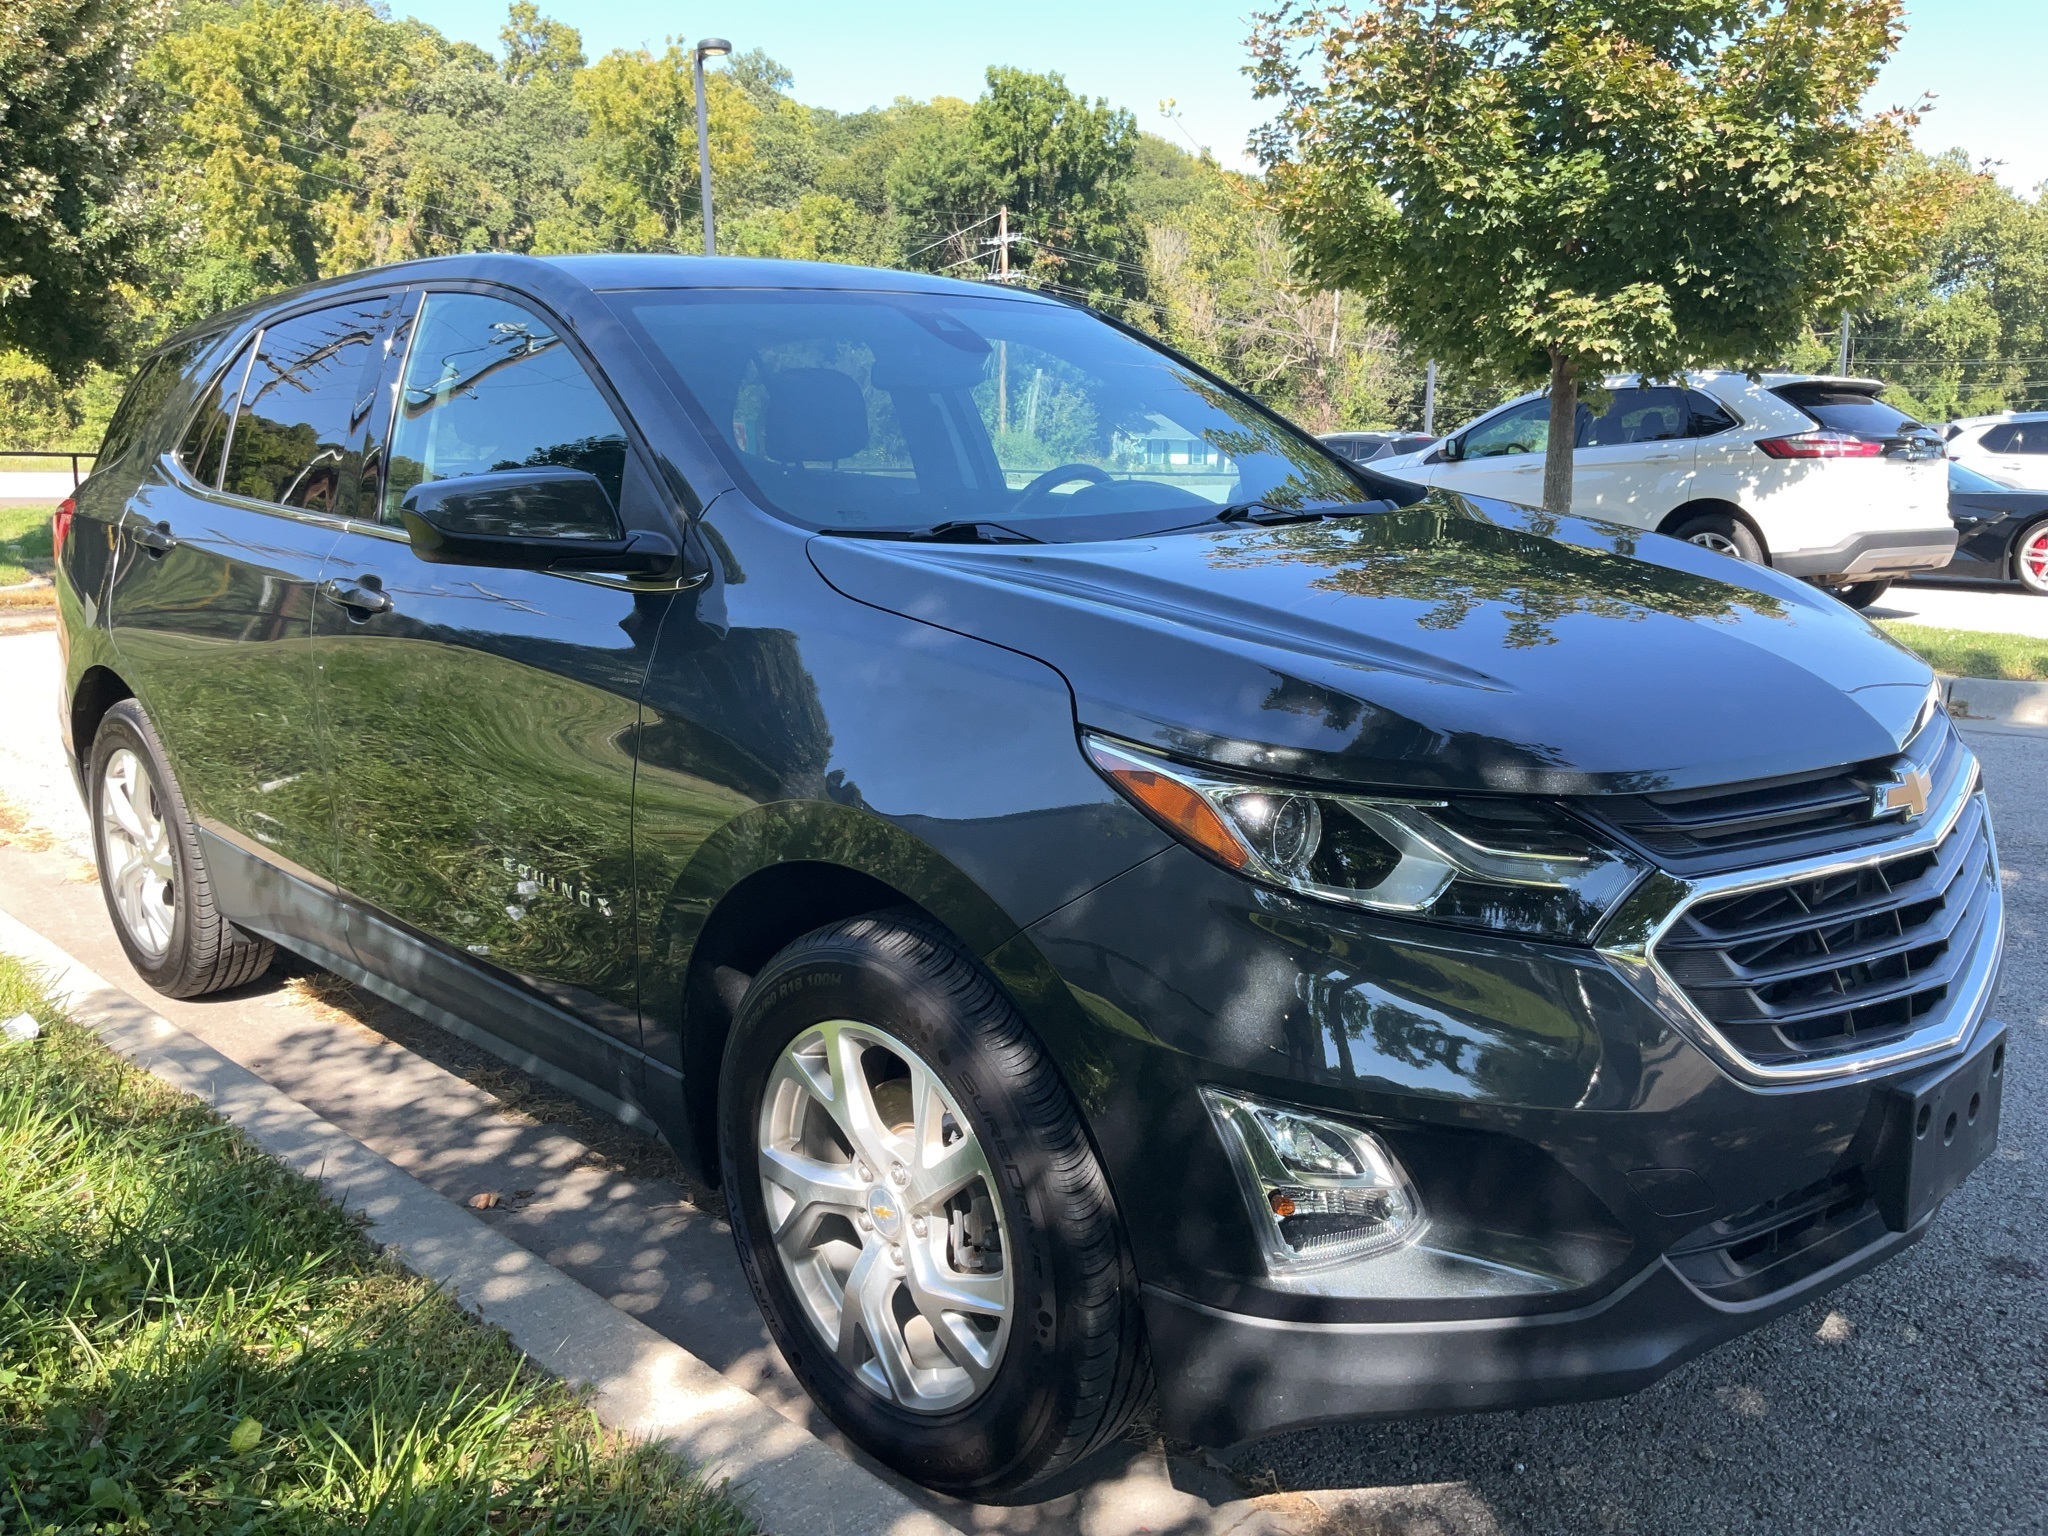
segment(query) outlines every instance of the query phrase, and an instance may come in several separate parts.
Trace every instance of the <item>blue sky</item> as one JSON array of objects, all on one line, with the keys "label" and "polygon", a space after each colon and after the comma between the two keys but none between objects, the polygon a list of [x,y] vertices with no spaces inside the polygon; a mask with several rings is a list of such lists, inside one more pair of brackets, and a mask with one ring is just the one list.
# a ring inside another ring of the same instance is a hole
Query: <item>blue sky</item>
[{"label": "blue sky", "polygon": [[[614,47],[659,46],[667,35],[726,35],[740,48],[761,47],[794,72],[796,94],[806,102],[852,111],[902,96],[975,96],[988,63],[1060,70],[1074,88],[1130,108],[1144,128],[1214,150],[1225,162],[1242,164],[1244,137],[1265,114],[1241,72],[1252,4],[1239,0],[1034,0],[1030,5],[929,5],[897,0],[757,0],[684,11],[647,0],[540,0],[543,11],[580,28],[592,58]],[[2042,114],[2042,80],[2048,65],[2048,4],[2041,0],[1909,0],[1909,32],[1873,95],[1872,106],[1910,104],[1927,92],[1937,98],[1919,136],[1927,150],[1962,146],[1974,159],[2001,159],[2000,177],[2024,191],[2048,178],[2048,118]],[[452,35],[495,47],[505,0],[390,0],[394,12],[414,14]],[[1178,102],[1178,121],[1162,118],[1158,104],[1168,97]]]}]

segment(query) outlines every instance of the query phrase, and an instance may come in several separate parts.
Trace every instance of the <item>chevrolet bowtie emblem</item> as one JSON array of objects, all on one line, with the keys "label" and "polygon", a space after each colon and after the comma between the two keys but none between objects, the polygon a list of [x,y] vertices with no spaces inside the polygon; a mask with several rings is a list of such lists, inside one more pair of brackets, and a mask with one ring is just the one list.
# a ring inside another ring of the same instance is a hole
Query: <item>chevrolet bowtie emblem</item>
[{"label": "chevrolet bowtie emblem", "polygon": [[1878,785],[1874,791],[1874,814],[1879,817],[1904,812],[1909,819],[1926,814],[1933,785],[1931,776],[1925,769],[1915,766],[1896,772],[1891,779]]}]

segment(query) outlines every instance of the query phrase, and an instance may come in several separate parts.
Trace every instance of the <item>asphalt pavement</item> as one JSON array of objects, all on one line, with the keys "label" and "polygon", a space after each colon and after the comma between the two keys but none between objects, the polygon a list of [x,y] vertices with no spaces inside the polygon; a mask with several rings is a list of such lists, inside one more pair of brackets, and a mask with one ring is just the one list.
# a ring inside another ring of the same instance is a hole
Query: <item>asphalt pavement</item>
[{"label": "asphalt pavement", "polygon": [[[1282,1530],[1309,1536],[1565,1536],[1586,1532],[2008,1533],[2048,1531],[2048,893],[2048,733],[1968,728],[1990,783],[2008,906],[2008,960],[1998,1007],[2014,1028],[2001,1144],[1914,1249],[1828,1298],[1694,1362],[1645,1393],[1601,1404],[1302,1432],[1244,1448],[1221,1470],[1135,1440],[1054,1502],[1026,1510],[930,1502],[961,1530],[1092,1536],[1202,1536]],[[152,1005],[447,1195],[504,1191],[492,1225],[665,1333],[788,1415],[826,1432],[763,1337],[712,1197],[681,1187],[660,1150],[422,1023],[301,966],[281,966],[271,979],[218,999]],[[150,996],[122,963],[84,865],[86,822],[55,745],[53,635],[0,636],[0,827],[27,822],[0,851],[0,903],[138,996]]]}]

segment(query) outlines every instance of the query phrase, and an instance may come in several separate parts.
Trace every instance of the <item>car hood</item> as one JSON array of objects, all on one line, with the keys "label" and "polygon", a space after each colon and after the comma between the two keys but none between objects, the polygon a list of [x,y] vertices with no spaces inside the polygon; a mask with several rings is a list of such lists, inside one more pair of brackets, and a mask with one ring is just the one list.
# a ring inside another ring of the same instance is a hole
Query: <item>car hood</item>
[{"label": "car hood", "polygon": [[1926,665],[1841,604],[1787,577],[1642,531],[1440,493],[1410,509],[1356,518],[1084,544],[968,546],[817,537],[810,546],[817,570],[845,596],[1040,658],[1066,676],[1081,724],[1179,755],[1240,767],[1357,784],[1575,794],[1695,787],[1833,767],[1896,752],[1920,716],[1932,676]]}]

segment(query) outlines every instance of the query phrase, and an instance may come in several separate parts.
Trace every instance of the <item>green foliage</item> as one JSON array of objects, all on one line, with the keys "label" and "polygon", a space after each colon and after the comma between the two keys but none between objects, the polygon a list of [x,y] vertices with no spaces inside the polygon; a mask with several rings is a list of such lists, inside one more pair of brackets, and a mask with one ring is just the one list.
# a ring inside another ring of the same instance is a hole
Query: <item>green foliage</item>
[{"label": "green foliage", "polygon": [[0,957],[0,1012],[32,1011],[45,1028],[39,1041],[0,1048],[0,1491],[10,1528],[57,1532],[123,1529],[206,1536],[237,1531],[431,1533],[496,1529],[741,1536],[752,1528],[728,1496],[693,1479],[662,1452],[607,1437],[565,1387],[535,1375],[503,1336],[478,1324],[432,1286],[377,1257],[354,1220],[189,1099],[124,1066],[47,1004],[14,961]]},{"label": "green foliage", "polygon": [[1896,621],[1880,621],[1878,627],[1920,656],[1939,673],[1972,677],[2048,682],[2048,639],[2024,635],[1951,629]]},{"label": "green foliage", "polygon": [[165,0],[10,0],[0,18],[0,348],[18,349],[68,385],[91,363],[111,361],[118,346],[122,288],[141,274],[145,240],[154,212],[142,191],[139,171],[152,99],[135,85],[136,61],[163,22]]},{"label": "green foliage", "polygon": [[[1862,115],[1860,103],[1900,34],[1900,0],[1386,0],[1358,11],[1287,8],[1262,17],[1254,46],[1261,92],[1282,98],[1283,113],[1264,143],[1273,197],[1312,277],[1374,298],[1418,350],[1550,385],[1567,422],[1578,383],[1614,368],[1665,376],[1692,364],[1755,365],[1797,340],[1814,316],[1860,300],[1897,275],[1939,216],[1939,181],[1917,174],[1906,152],[1907,114]],[[1545,505],[1570,504],[1570,435],[1553,433]]]},{"label": "green foliage", "polygon": [[1852,319],[1852,371],[1875,373],[1896,385],[1888,399],[1927,420],[2048,406],[2048,204],[2015,196],[1986,172],[1972,170],[1958,153],[1930,163],[1924,173],[1945,182],[1952,209],[1915,269]]}]

